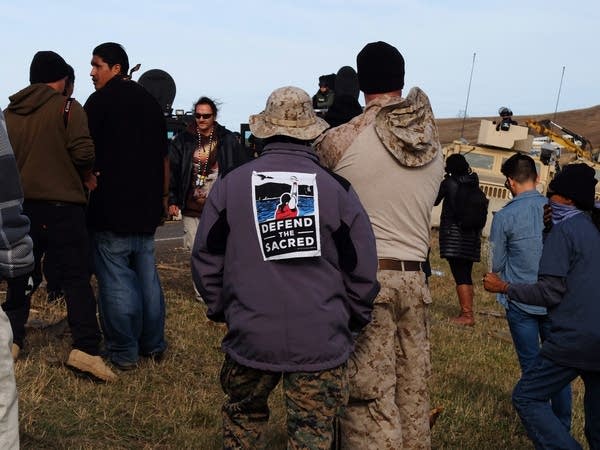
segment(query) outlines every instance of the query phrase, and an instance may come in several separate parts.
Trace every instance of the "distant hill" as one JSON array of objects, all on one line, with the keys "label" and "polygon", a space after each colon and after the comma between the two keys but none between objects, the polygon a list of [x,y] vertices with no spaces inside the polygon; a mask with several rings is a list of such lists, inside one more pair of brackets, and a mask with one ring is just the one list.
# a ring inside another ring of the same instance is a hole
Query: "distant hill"
[{"label": "distant hill", "polygon": [[[525,116],[512,116],[521,125],[525,125],[525,120],[530,119],[538,121],[546,119],[551,119],[556,123],[586,138],[591,142],[594,149],[600,148],[600,104],[593,107],[582,109],[558,112],[555,119],[553,113]],[[447,144],[461,137],[461,131],[463,120],[458,118],[450,119],[438,119],[437,121],[440,137],[441,144]],[[499,119],[499,116],[491,116],[489,117],[469,117],[465,120],[464,129],[464,137],[471,143],[475,145],[479,130],[480,120],[485,119],[494,121]]]}]

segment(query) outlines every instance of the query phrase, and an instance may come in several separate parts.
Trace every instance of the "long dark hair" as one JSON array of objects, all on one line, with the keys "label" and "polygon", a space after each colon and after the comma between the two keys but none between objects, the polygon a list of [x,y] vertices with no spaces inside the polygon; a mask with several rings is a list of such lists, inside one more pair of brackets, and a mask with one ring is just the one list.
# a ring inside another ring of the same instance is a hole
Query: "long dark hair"
[{"label": "long dark hair", "polygon": [[218,115],[218,108],[216,102],[210,98],[205,96],[202,96],[194,103],[193,108],[194,113],[196,108],[199,104],[204,104],[208,105],[211,109],[215,119],[215,122]]},{"label": "long dark hair", "polygon": [[[195,112],[198,105],[204,104],[210,107],[215,119],[213,126],[213,140],[215,144],[214,148],[210,151],[207,163],[209,170],[213,167],[217,160],[217,152],[221,143],[218,141],[217,132],[217,125],[218,107],[216,102],[212,99],[206,96],[201,96],[193,105],[193,111]],[[188,130],[190,133],[195,135],[197,132],[196,122],[192,121],[188,126]]]},{"label": "long dark hair", "polygon": [[465,157],[461,154],[456,153],[449,155],[446,159],[446,163],[445,170],[447,174],[454,177],[458,177],[469,174],[471,170],[469,165]]},{"label": "long dark hair", "polygon": [[285,205],[288,204],[291,199],[291,195],[289,193],[285,193],[281,195],[280,202],[277,208],[278,211],[283,212]]}]

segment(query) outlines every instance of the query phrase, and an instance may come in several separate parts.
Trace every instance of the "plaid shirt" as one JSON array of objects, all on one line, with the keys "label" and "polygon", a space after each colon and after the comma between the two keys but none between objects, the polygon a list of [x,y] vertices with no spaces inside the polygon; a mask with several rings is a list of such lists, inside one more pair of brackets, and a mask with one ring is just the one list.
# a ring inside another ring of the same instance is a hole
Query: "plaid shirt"
[{"label": "plaid shirt", "polygon": [[29,219],[22,212],[23,193],[13,151],[8,136],[4,116],[0,109],[0,279],[7,278],[13,278],[17,276],[26,274],[32,271],[34,261],[32,247],[32,242],[28,234],[29,230]]}]

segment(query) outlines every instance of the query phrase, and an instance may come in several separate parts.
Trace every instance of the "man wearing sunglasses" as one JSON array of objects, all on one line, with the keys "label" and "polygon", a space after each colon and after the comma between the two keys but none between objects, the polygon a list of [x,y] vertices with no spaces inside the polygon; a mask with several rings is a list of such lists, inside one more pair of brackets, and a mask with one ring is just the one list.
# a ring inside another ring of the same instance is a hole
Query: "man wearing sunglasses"
[{"label": "man wearing sunglasses", "polygon": [[168,147],[166,125],[160,105],[148,91],[127,76],[129,68],[128,56],[120,44],[109,42],[98,46],[93,50],[91,77],[96,90],[88,99],[84,106],[88,115],[90,132],[96,147],[96,162],[97,188],[90,197],[88,212],[88,224],[93,233],[93,247],[95,271],[99,287],[99,310],[108,359],[121,371],[135,368],[140,356],[160,358],[167,346],[164,336],[165,308],[164,297],[155,264],[154,247],[154,234],[165,213],[167,179],[165,172],[168,167],[167,152]]},{"label": "man wearing sunglasses", "polygon": [[170,162],[169,208],[168,212],[170,216],[178,216],[181,212],[184,229],[184,247],[191,251],[194,241],[200,217],[208,194],[214,182],[218,176],[223,176],[231,170],[245,162],[249,159],[249,155],[233,133],[217,122],[218,108],[215,102],[209,97],[201,96],[194,105],[194,121],[184,130],[176,135],[170,144],[169,154]]}]

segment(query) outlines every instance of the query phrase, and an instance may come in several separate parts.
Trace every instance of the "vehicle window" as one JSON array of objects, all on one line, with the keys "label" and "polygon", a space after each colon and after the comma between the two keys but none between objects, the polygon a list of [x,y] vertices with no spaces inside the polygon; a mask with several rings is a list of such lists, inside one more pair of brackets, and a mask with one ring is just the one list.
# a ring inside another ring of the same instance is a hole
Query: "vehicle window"
[{"label": "vehicle window", "polygon": [[[534,160],[534,161],[536,167],[536,171],[539,176],[541,174],[542,166],[540,162]],[[508,158],[506,158],[506,157],[502,159],[502,163],[501,167],[502,167]]]},{"label": "vehicle window", "polygon": [[475,168],[491,170],[493,166],[494,162],[494,157],[489,155],[485,155],[473,153],[466,153],[464,156],[467,161],[472,168]]}]

